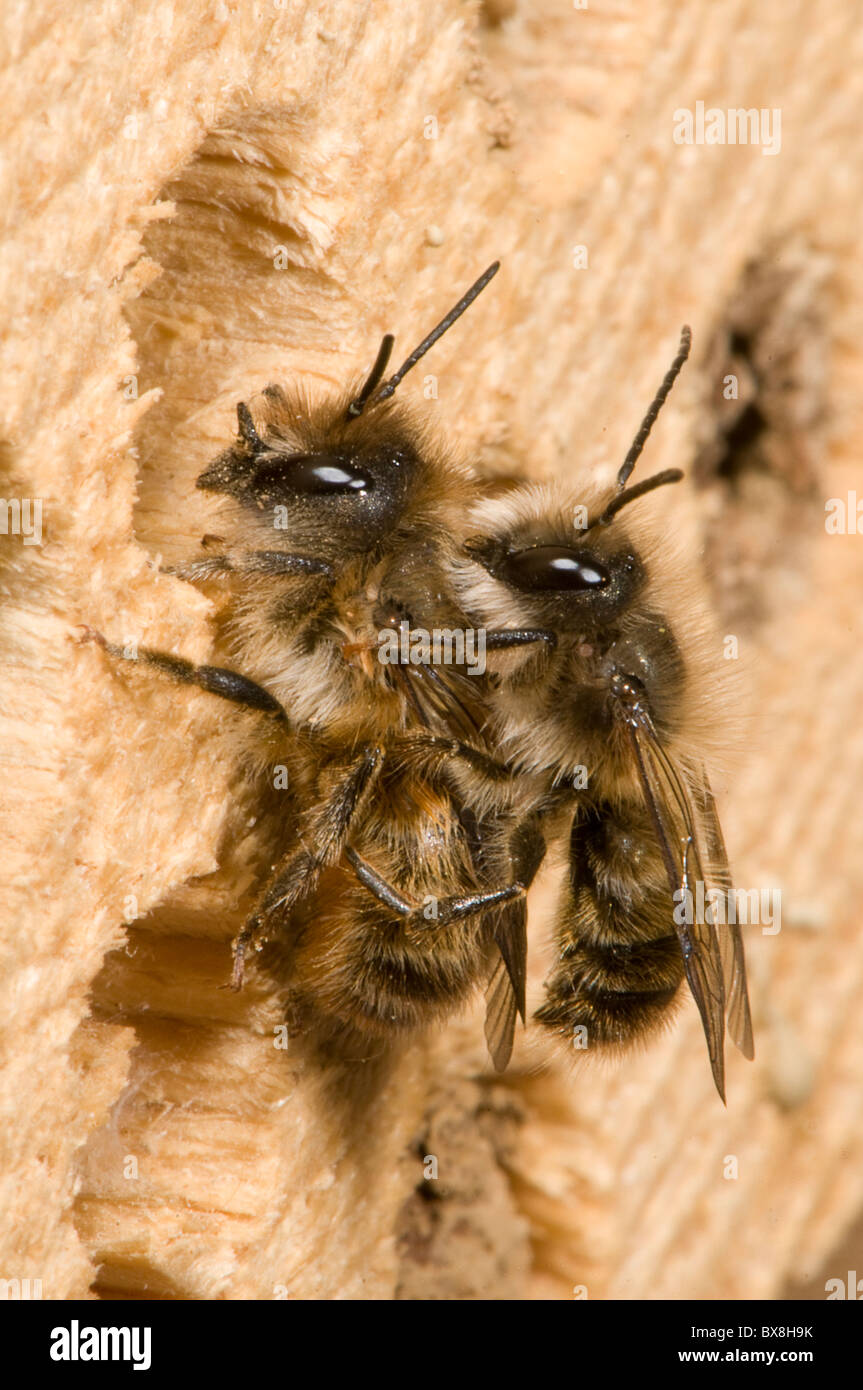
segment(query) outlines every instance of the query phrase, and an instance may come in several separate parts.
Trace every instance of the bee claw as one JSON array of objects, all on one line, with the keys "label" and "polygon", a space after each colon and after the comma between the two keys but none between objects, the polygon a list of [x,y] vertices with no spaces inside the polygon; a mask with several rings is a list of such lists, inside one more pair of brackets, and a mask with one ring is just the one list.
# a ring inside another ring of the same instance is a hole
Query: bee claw
[{"label": "bee claw", "polygon": [[82,645],[86,643],[93,642],[100,646],[103,650],[107,649],[108,643],[103,634],[94,628],[86,624],[78,624],[75,629],[80,635],[75,638],[76,642]]}]

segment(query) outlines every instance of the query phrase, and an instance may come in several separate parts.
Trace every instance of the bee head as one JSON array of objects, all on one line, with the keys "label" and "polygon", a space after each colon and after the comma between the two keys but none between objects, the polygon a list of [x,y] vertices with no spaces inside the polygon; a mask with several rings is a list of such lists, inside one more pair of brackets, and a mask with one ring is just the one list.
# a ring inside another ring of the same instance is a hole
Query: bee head
[{"label": "bee head", "polygon": [[518,613],[520,622],[562,631],[597,627],[609,622],[632,603],[645,582],[645,571],[636,551],[630,547],[612,548],[552,532],[551,538],[510,535],[507,539],[475,537],[466,542],[465,550],[497,584],[507,590],[512,600],[511,614]]},{"label": "bee head", "polygon": [[235,445],[221,454],[197,479],[197,488],[230,495],[246,509],[273,517],[273,525],[287,533],[293,545],[310,546],[320,555],[370,553],[398,526],[409,500],[422,501],[426,470],[422,455],[422,436],[406,414],[392,404],[392,397],[401,380],[462,314],[498,271],[495,261],[387,381],[383,381],[395,339],[385,335],[373,367],[355,393],[315,408],[296,395],[292,400],[277,385],[265,388],[258,424],[246,403],[237,405],[239,432]]},{"label": "bee head", "polygon": [[403,426],[398,412],[387,412],[387,419],[347,421],[344,401],[313,408],[298,399],[292,401],[277,387],[268,387],[263,394],[257,425],[247,404],[238,405],[239,434],[235,445],[218,456],[197,480],[197,488],[230,496],[295,542],[315,546],[315,553],[373,550],[376,541],[397,526],[423,465],[409,428]]},{"label": "bee head", "polygon": [[[643,564],[619,526],[613,524],[621,509],[663,485],[681,480],[681,470],[670,468],[630,486],[628,481],[660,410],[690,351],[691,331],[683,327],[678,352],[646,414],[618,474],[615,491],[596,508],[569,508],[550,498],[545,488],[527,486],[478,507],[476,517],[484,532],[467,539],[464,549],[469,559],[479,565],[493,583],[478,578],[475,566],[468,565],[469,576],[459,584],[468,608],[479,600],[492,622],[511,627],[513,618],[524,626],[562,632],[585,631],[603,626],[629,608],[647,581]],[[508,620],[503,623],[507,595],[512,604]]]}]

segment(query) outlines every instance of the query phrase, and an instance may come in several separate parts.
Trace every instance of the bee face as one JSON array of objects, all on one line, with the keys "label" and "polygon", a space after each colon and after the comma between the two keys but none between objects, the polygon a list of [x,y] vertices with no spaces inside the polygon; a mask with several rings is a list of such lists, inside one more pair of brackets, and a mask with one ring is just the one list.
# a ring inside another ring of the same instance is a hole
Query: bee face
[{"label": "bee face", "polygon": [[346,416],[348,398],[316,408],[271,386],[253,403],[257,420],[246,406],[239,409],[240,433],[235,445],[221,454],[197,479],[197,488],[234,497],[248,517],[263,530],[270,526],[291,540],[291,546],[330,560],[363,553],[372,554],[399,524],[409,503],[423,492],[424,463],[397,409],[384,407],[372,430],[364,419],[351,420]]},{"label": "bee face", "polygon": [[467,551],[498,584],[511,593],[513,606],[534,626],[552,627],[561,632],[581,632],[594,631],[617,617],[634,602],[645,582],[644,567],[635,552],[627,546],[604,547],[600,544],[582,543],[563,537],[535,544],[521,545],[516,538],[502,541],[478,537],[467,542]]}]

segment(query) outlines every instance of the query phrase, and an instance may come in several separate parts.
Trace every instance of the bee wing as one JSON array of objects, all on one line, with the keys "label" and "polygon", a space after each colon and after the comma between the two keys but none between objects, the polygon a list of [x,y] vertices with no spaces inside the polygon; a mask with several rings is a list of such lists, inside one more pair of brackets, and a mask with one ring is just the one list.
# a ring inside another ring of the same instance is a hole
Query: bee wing
[{"label": "bee wing", "polygon": [[487,1002],[485,1024],[485,1035],[489,1053],[496,1071],[503,1072],[509,1063],[512,1051],[517,1013],[515,998],[504,959],[500,957],[489,982],[486,994]]},{"label": "bee wing", "polygon": [[467,683],[467,677],[462,677],[454,668],[427,663],[396,668],[400,673],[415,711],[421,712],[421,723],[429,724],[431,719],[470,741],[475,737],[482,721],[473,705],[473,690]]},{"label": "bee wing", "polygon": [[[639,713],[627,721],[627,728],[645,800],[657,837],[667,873],[672,896],[688,886],[688,852],[692,851],[697,873],[704,880],[703,859],[687,786],[661,746],[649,716]],[[724,1061],[725,1007],[726,1000],[723,965],[716,928],[712,921],[691,924],[674,922],[680,943],[687,981],[700,1013],[715,1084],[720,1097],[725,1101]]]},{"label": "bee wing", "polygon": [[517,1015],[525,1021],[526,1003],[526,965],[527,961],[526,906],[523,900],[511,903],[496,911],[496,920],[493,935],[500,954],[486,991],[486,1005],[485,1034],[489,1052],[496,1070],[503,1071],[510,1061]]},{"label": "bee wing", "polygon": [[[742,1054],[749,1060],[754,1059],[754,1044],[746,975],[745,959],[742,934],[737,923],[727,923],[719,934],[720,952],[723,962],[728,1031]],[[731,890],[733,886],[727,854],[713,794],[707,777],[705,773],[697,791],[698,808],[704,830],[706,847],[710,859],[712,876],[723,889]]]},{"label": "bee wing", "polygon": [[493,936],[505,964],[517,1011],[524,1023],[526,1016],[527,925],[526,903],[523,897],[497,909]]}]

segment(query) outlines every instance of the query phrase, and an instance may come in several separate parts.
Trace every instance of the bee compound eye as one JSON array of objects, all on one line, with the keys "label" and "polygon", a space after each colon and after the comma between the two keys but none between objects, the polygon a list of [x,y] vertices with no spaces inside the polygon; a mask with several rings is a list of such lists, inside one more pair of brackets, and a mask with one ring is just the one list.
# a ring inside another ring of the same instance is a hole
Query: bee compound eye
[{"label": "bee compound eye", "polygon": [[593,591],[605,587],[609,581],[609,572],[595,557],[583,551],[563,546],[543,545],[514,552],[507,556],[501,567],[501,576],[514,586],[524,591]]},{"label": "bee compound eye", "polygon": [[255,472],[253,490],[260,495],[312,496],[347,495],[373,490],[374,480],[369,474],[353,465],[350,460],[335,454],[309,454],[276,457],[263,462]]}]

